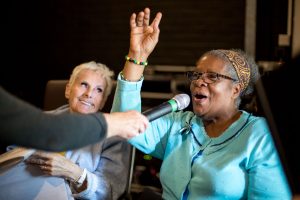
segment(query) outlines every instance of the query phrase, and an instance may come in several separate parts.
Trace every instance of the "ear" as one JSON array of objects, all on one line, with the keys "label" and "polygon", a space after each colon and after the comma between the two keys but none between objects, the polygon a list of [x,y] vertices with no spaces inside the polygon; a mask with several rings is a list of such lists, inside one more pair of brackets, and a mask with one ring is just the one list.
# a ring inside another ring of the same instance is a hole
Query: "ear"
[{"label": "ear", "polygon": [[71,87],[69,81],[66,85],[65,94],[66,99],[69,99],[70,95],[70,93]]},{"label": "ear", "polygon": [[237,83],[233,85],[233,91],[232,89],[233,93],[233,98],[236,99],[240,96],[241,90],[241,84],[239,83]]}]

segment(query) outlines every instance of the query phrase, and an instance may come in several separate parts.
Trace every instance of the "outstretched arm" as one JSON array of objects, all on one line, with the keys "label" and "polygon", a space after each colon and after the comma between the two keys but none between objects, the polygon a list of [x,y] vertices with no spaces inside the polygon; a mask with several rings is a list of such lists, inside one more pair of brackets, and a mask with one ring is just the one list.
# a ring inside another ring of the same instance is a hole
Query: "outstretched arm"
[{"label": "outstretched arm", "polygon": [[7,92],[0,86],[0,138],[1,142],[40,149],[55,151],[60,151],[82,147],[89,144],[95,143],[107,137],[118,135],[125,138],[129,138],[143,132],[148,124],[148,119],[137,111],[130,111],[123,113],[102,114],[97,113],[88,115],[82,114],[67,114],[58,115],[48,114],[37,108],[15,97]]}]

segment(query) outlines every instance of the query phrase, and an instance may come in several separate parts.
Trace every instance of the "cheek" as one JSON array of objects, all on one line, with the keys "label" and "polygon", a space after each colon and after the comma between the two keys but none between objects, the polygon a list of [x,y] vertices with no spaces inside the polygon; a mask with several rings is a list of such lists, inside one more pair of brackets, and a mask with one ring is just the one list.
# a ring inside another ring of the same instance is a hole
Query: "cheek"
[{"label": "cheek", "polygon": [[69,92],[69,96],[68,100],[69,104],[71,104],[72,105],[73,103],[74,105],[77,100],[76,95],[75,97],[75,93],[71,92],[70,94]]},{"label": "cheek", "polygon": [[73,87],[70,91],[69,95],[69,99],[76,99],[78,97],[82,96],[83,92],[84,94],[84,90],[82,90],[82,89],[77,87]]},{"label": "cheek", "polygon": [[78,110],[77,104],[78,106],[78,102],[75,98],[71,99],[70,97],[69,102],[69,106],[71,110],[71,111],[75,112],[79,112],[80,114],[80,110]]},{"label": "cheek", "polygon": [[95,106],[95,107],[99,108],[102,104],[103,99],[103,95],[100,95],[96,97],[94,102]]},{"label": "cheek", "polygon": [[190,89],[191,93],[195,88],[195,85],[192,83],[190,83]]},{"label": "cheek", "polygon": [[226,83],[226,85],[223,84],[218,87],[212,88],[211,91],[212,94],[215,99],[222,99],[219,101],[222,101],[223,103],[227,100],[226,99],[230,100],[232,95],[232,87],[229,87]]}]

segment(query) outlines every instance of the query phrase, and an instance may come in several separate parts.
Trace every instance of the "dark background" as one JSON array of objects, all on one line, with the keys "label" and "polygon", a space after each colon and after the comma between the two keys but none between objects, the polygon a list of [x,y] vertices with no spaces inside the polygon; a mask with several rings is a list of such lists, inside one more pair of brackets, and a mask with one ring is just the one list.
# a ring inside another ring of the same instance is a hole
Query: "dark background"
[{"label": "dark background", "polygon": [[[120,1],[112,0],[107,1],[95,0],[54,0],[50,1],[44,0],[10,0],[1,5],[3,16],[1,26],[1,57],[0,84],[8,91],[38,107],[43,108],[44,93],[47,81],[53,79],[68,79],[73,68],[79,64],[93,60],[107,65],[117,73],[122,69],[124,62],[124,56],[128,53],[129,43],[129,18],[132,12],[143,10],[146,6],[151,9],[152,17],[159,11],[164,14],[160,25],[161,34],[159,43],[149,59],[149,65],[156,65],[193,66],[201,54],[208,50],[222,48],[237,48],[244,49],[245,29],[245,14],[246,0],[211,0],[207,1],[201,0],[124,0]],[[286,62],[290,60],[290,47],[278,47],[278,34],[286,34],[287,26],[287,12],[288,2],[284,0],[257,0],[256,30],[255,55],[256,60],[278,61],[280,60]],[[143,174],[137,176],[135,171],[133,183],[160,187],[160,183],[155,174],[159,172],[160,161],[153,158],[149,160],[145,159],[143,154],[137,152],[135,165],[148,166]],[[164,92],[164,87],[152,83],[144,89],[155,88]]]},{"label": "dark background", "polygon": [[[1,6],[4,21],[1,25],[2,41],[0,84],[7,90],[25,100],[39,107],[43,107],[44,90],[47,81],[51,79],[68,79],[72,70],[76,65],[93,60],[104,63],[110,67],[117,73],[121,70],[129,47],[129,18],[132,12],[137,12],[148,6],[152,12],[152,18],[157,11],[163,12],[163,18],[160,26],[161,34],[159,43],[149,59],[150,65],[174,65],[193,66],[197,58],[207,50],[219,48],[244,48],[245,16],[245,0],[212,0],[208,1],[198,0],[165,0],[161,1],[139,0],[106,1],[92,0],[60,0],[44,1],[30,0],[26,1],[12,0]],[[270,60],[289,59],[290,48],[277,47],[278,34],[285,34],[287,23],[287,1],[281,0],[265,0],[257,2],[257,17],[256,56],[257,60]]]}]

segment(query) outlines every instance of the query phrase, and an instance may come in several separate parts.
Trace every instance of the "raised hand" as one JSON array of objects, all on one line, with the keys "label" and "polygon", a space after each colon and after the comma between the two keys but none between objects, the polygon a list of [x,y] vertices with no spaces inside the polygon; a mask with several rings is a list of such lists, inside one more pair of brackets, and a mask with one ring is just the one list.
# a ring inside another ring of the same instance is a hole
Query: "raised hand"
[{"label": "raised hand", "polygon": [[146,61],[148,57],[151,53],[155,47],[158,41],[159,37],[160,30],[159,29],[159,24],[162,17],[162,15],[159,11],[151,24],[149,24],[150,20],[150,9],[145,7],[144,11],[139,12],[137,16],[134,12],[131,16],[130,21],[130,26],[131,30],[130,35],[130,43],[129,56],[138,60]]}]

